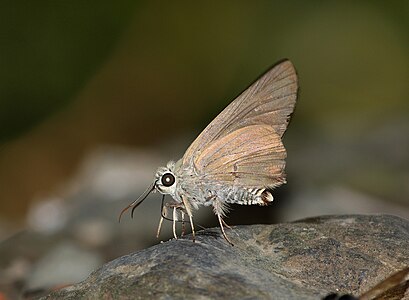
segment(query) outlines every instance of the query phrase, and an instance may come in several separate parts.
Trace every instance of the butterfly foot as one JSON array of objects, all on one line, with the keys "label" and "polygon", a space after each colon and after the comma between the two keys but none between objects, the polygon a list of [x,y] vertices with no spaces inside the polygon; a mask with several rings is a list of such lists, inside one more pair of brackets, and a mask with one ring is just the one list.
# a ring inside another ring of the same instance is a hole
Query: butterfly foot
[{"label": "butterfly foot", "polygon": [[229,229],[232,229],[232,227],[227,224],[223,219],[221,219],[224,226]]},{"label": "butterfly foot", "polygon": [[217,215],[219,222],[221,231],[223,236],[228,243],[232,246],[234,246],[234,245],[227,236],[224,230],[223,224],[225,224],[225,223],[222,218],[221,215]]}]

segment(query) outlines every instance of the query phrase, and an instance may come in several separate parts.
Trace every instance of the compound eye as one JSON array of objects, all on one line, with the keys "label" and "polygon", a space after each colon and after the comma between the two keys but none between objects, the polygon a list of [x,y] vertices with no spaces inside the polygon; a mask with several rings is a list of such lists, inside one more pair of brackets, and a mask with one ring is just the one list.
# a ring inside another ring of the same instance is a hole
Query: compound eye
[{"label": "compound eye", "polygon": [[165,173],[162,177],[161,180],[162,184],[166,187],[168,187],[172,186],[175,182],[175,178],[173,174],[169,173]]}]

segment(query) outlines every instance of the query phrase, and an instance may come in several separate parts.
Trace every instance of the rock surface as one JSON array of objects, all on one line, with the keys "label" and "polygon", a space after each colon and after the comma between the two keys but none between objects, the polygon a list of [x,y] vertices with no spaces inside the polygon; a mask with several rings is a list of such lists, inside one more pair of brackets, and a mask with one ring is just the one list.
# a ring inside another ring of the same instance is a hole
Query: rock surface
[{"label": "rock surface", "polygon": [[268,225],[236,226],[227,233],[236,246],[230,246],[221,236],[216,228],[198,232],[195,244],[188,238],[173,240],[116,259],[106,264],[92,274],[84,281],[75,285],[52,293],[42,299],[239,299],[317,299],[331,292],[359,294],[369,289],[380,281],[409,264],[409,221],[400,218],[386,215],[375,216],[349,215],[311,218],[291,223]]}]

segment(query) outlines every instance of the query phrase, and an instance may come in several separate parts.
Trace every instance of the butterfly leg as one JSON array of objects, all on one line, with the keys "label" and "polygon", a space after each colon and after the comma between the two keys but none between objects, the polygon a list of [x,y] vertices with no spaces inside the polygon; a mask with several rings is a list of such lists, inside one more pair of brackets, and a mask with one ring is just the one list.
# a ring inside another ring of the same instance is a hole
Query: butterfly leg
[{"label": "butterfly leg", "polygon": [[186,231],[185,220],[185,214],[183,210],[181,210],[181,214],[182,228],[181,236],[184,236]]},{"label": "butterfly leg", "polygon": [[195,230],[194,226],[193,219],[192,215],[189,215],[190,224],[192,232],[192,241],[195,242]]},{"label": "butterfly leg", "polygon": [[231,229],[231,225],[230,227],[223,219],[221,219],[224,226],[228,228],[229,229]]},{"label": "butterfly leg", "polygon": [[222,234],[225,239],[230,245],[234,246],[234,245],[227,236],[224,229],[223,224],[223,223],[225,224],[223,220],[221,215],[219,214],[217,214],[217,215],[219,222]]},{"label": "butterfly leg", "polygon": [[189,217],[190,224],[192,232],[192,239],[194,243],[195,241],[195,231],[194,226],[192,213],[190,204],[187,199],[186,197],[182,196],[182,202],[184,205],[184,209],[185,207],[186,212]]},{"label": "butterfly leg", "polygon": [[227,208],[225,204],[216,198],[214,198],[213,201],[213,210],[217,217],[219,222],[221,231],[223,236],[227,242],[233,246],[234,245],[227,236],[224,229],[224,225],[226,225],[226,227],[230,228],[224,221],[222,218]]},{"label": "butterfly leg", "polygon": [[167,208],[166,206],[162,206],[161,218],[160,219],[157,231],[156,237],[159,238],[160,233],[162,225],[164,218],[168,217],[167,216]]},{"label": "butterfly leg", "polygon": [[175,239],[178,239],[176,232],[176,223],[178,219],[177,218],[177,207],[173,207],[173,234]]}]

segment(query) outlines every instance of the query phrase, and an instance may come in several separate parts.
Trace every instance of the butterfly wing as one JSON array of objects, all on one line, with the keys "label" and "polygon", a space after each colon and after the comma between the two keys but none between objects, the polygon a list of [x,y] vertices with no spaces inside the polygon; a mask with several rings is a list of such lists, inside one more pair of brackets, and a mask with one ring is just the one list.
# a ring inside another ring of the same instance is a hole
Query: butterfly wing
[{"label": "butterfly wing", "polygon": [[288,60],[284,60],[273,67],[257,80],[231,103],[208,125],[190,146],[183,157],[183,164],[186,166],[191,165],[200,157],[204,158],[201,154],[206,148],[217,140],[226,136],[236,130],[251,125],[269,125],[280,138],[283,134],[287,127],[290,115],[293,111],[296,100],[298,87],[296,71],[292,63]]},{"label": "butterfly wing", "polygon": [[290,115],[293,111],[296,100],[298,87],[296,71],[290,61],[285,60],[270,69],[240,95],[211,122],[190,146],[183,157],[183,166],[188,167],[194,167],[197,172],[208,179],[237,185],[275,187],[286,181],[284,172],[286,152],[281,142],[281,138],[287,127]]},{"label": "butterfly wing", "polygon": [[202,179],[212,181],[228,183],[235,186],[254,187],[268,187],[273,188],[285,182],[284,172],[286,152],[281,141],[280,137],[271,126],[263,125],[251,125],[237,130],[217,140],[202,151],[195,161],[195,166],[197,170],[204,170]]}]

